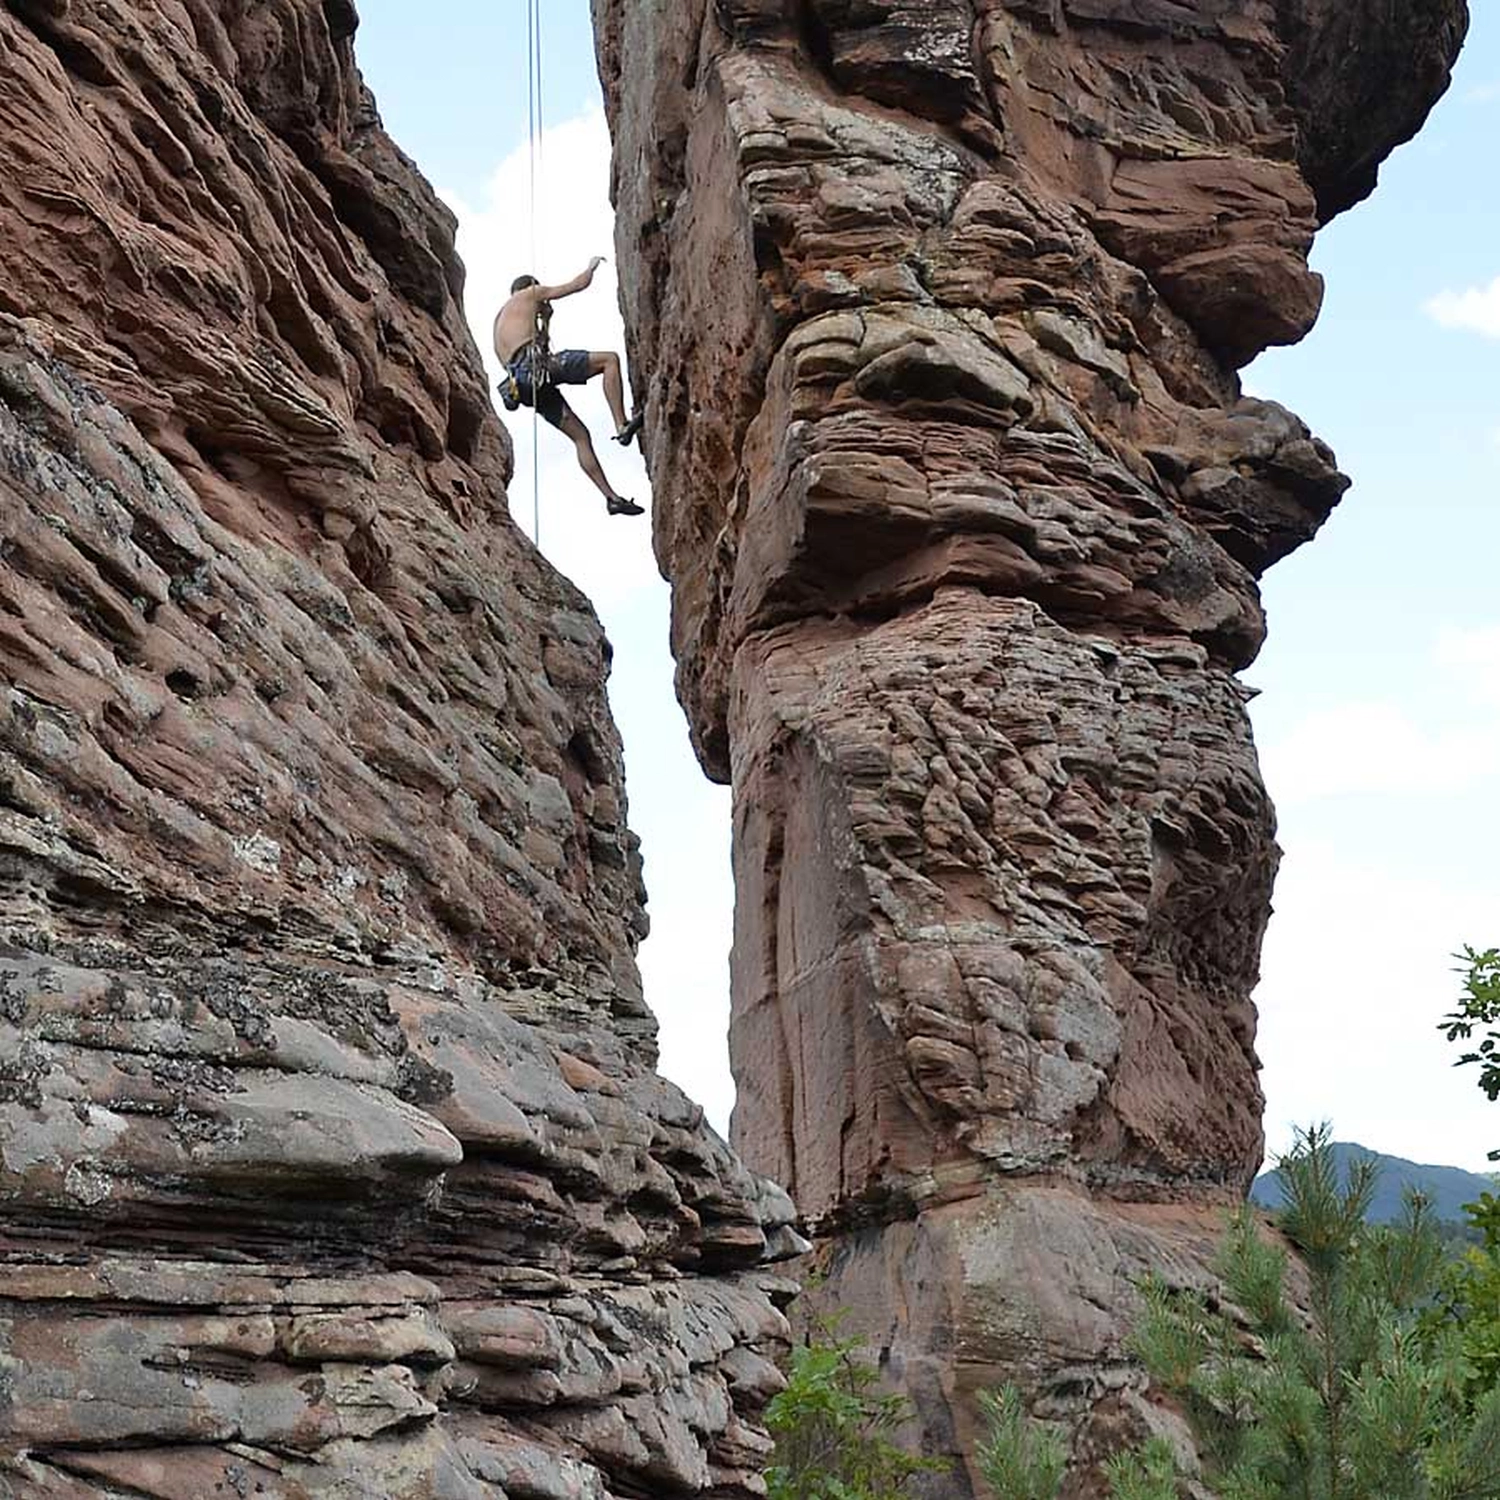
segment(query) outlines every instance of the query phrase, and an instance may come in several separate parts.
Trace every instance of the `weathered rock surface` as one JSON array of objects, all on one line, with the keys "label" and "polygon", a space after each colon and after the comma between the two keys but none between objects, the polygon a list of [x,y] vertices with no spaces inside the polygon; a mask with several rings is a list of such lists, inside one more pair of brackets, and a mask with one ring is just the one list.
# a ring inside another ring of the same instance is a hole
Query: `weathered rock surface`
[{"label": "weathered rock surface", "polygon": [[1347,487],[1328,450],[1282,407],[1242,395],[1237,368],[1310,329],[1323,292],[1306,259],[1317,225],[1370,190],[1379,161],[1416,130],[1445,84],[1467,20],[1464,1],[1144,0],[593,0],[615,138],[619,249],[633,368],[647,402],[658,555],[672,580],[679,688],[705,768],[734,785],[737,901],[732,1052],[741,1094],[733,1137],[750,1163],[787,1184],[818,1234],[825,1300],[854,1305],[891,1371],[918,1399],[926,1447],[959,1455],[961,1469],[934,1492],[967,1496],[973,1389],[1018,1375],[1051,1414],[1072,1416],[1082,1461],[1126,1424],[1153,1420],[1122,1348],[1132,1279],[1148,1266],[1200,1278],[1223,1205],[1240,1198],[1262,1154],[1252,989],[1277,852],[1237,678],[1264,638],[1257,578],[1316,531]]},{"label": "weathered rock surface", "polygon": [[452,220],[385,135],[352,61],[353,5],[332,0],[16,0],[0,9],[0,1246],[0,1494],[29,1497],[225,1495],[599,1500],[618,1495],[755,1495],[787,1289],[765,1267],[798,1247],[787,1198],[744,1170],[681,1093],[660,1079],[632,951],[645,929],[637,845],[625,822],[621,753],[603,694],[609,650],[585,601],[537,557],[505,513],[510,454],[460,313]]}]

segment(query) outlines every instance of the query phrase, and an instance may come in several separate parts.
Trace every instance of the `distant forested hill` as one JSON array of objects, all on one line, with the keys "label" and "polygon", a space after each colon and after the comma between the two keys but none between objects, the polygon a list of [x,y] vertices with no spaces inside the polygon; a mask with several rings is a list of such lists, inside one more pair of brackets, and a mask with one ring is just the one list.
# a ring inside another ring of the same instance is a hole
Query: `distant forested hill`
[{"label": "distant forested hill", "polygon": [[[1347,1172],[1350,1162],[1370,1156],[1379,1162],[1381,1171],[1369,1218],[1375,1222],[1388,1222],[1399,1215],[1406,1187],[1416,1188],[1431,1198],[1438,1220],[1460,1223],[1465,1217],[1462,1205],[1476,1201],[1482,1191],[1496,1191],[1493,1178],[1454,1167],[1423,1165],[1375,1152],[1354,1143],[1334,1143],[1333,1148],[1340,1171]],[[1282,1207],[1279,1173],[1271,1169],[1257,1177],[1251,1191],[1252,1200],[1272,1210]]]}]

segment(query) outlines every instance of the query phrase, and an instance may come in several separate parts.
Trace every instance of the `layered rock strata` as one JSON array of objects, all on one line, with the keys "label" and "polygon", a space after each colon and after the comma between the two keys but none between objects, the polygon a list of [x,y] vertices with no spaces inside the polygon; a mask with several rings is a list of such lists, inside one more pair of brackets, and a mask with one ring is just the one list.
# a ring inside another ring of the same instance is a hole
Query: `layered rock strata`
[{"label": "layered rock strata", "polygon": [[817,1232],[824,1301],[847,1305],[920,1407],[923,1445],[960,1461],[933,1493],[968,1496],[974,1388],[1020,1377],[1044,1413],[1072,1418],[1080,1461],[1153,1414],[1122,1347],[1133,1281],[1145,1268],[1201,1277],[1223,1206],[1240,1199],[1262,1155],[1252,990],[1278,851],[1237,677],[1263,642],[1259,576],[1314,534],[1347,487],[1330,453],[1291,412],[1243,394],[1236,371],[1267,346],[1301,339],[1317,316],[1323,287],[1306,260],[1318,225],[1371,189],[1379,161],[1415,131],[1445,84],[1467,20],[1463,1],[1314,0],[703,0],[677,5],[593,0],[615,141],[618,242],[633,371],[646,401],[658,555],[672,582],[679,689],[705,769],[734,786],[737,903],[731,1043],[740,1094],[733,1139],[752,1165],[785,1183]]},{"label": "layered rock strata", "polygon": [[678,1091],[660,1079],[632,950],[645,930],[638,847],[625,822],[621,753],[604,694],[610,652],[587,602],[534,553],[505,511],[510,454],[460,311],[452,219],[385,135],[353,62],[354,7],[345,0],[15,0],[0,8],[0,1210],[0,1494],[19,1497],[405,1497],[409,1500],[564,1500],[760,1493],[761,1407],[775,1389],[788,1289],[767,1266],[796,1248],[786,1197],[746,1172]]}]

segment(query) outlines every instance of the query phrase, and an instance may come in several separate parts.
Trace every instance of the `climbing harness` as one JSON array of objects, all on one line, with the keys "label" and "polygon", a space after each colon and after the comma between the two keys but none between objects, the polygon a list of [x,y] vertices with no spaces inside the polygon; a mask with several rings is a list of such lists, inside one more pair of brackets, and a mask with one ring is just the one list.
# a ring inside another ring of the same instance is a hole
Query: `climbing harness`
[{"label": "climbing harness", "polygon": [[[537,182],[542,160],[543,85],[542,62],[541,0],[527,0],[528,62],[528,119],[529,201],[531,264],[534,268],[538,262]],[[534,342],[531,368],[533,472],[533,542],[540,547],[539,424],[538,402],[541,388],[548,378],[550,356],[544,340],[539,352]],[[537,352],[544,356],[538,367]],[[512,375],[508,383],[514,387],[515,381]],[[543,322],[539,317],[539,331]]]},{"label": "climbing harness", "polygon": [[505,363],[505,377],[497,387],[507,411],[518,411],[522,405],[532,406],[535,412],[541,412],[546,389],[556,384],[557,369],[550,355],[549,330],[545,315],[539,312],[532,339],[515,351]]}]

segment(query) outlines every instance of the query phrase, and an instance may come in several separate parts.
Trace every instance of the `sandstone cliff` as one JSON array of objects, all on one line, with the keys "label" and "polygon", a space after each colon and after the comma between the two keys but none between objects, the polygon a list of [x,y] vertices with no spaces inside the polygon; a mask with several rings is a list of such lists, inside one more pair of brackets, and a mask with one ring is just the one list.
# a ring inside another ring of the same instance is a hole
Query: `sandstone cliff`
[{"label": "sandstone cliff", "polygon": [[0,1494],[29,1497],[258,1495],[524,1500],[754,1493],[787,1287],[763,1268],[796,1242],[785,1197],[746,1173],[678,1091],[653,1075],[653,1030],[632,956],[644,927],[638,846],[626,826],[620,748],[603,696],[609,651],[587,602],[538,558],[505,511],[510,452],[461,317],[452,219],[383,131],[353,63],[351,0],[11,0],[0,9],[0,1096]]},{"label": "sandstone cliff", "polygon": [[[1318,224],[1370,191],[1380,160],[1415,131],[1445,84],[1467,22],[1464,0],[691,0],[680,4],[593,0],[615,141],[618,239],[632,362],[647,404],[657,552],[672,581],[679,688],[705,768],[734,786],[737,902],[731,1047],[740,1094],[733,1139],[751,1165],[785,1183],[817,1231],[825,1300],[849,1305],[919,1407],[929,1450],[971,1451],[974,1388],[1019,1375],[1044,1413],[1072,1418],[1085,1461],[1125,1425],[1156,1422],[1121,1346],[1132,1280],[1146,1267],[1199,1277],[1223,1207],[1246,1189],[1262,1147],[1252,991],[1278,851],[1236,675],[1262,644],[1258,577],[1314,534],[1347,487],[1328,450],[1287,410],[1242,394],[1236,371],[1261,350],[1305,335],[1322,297],[1306,259]],[[962,1471],[934,1492],[969,1495]]]}]

